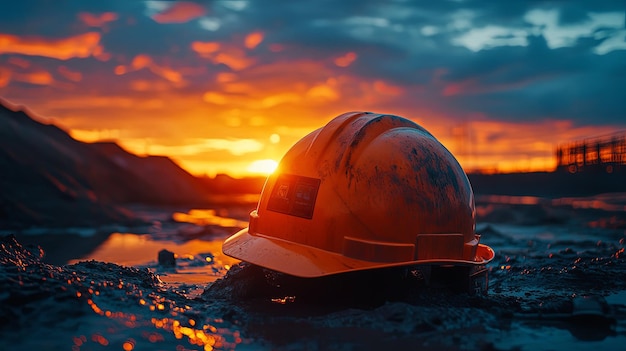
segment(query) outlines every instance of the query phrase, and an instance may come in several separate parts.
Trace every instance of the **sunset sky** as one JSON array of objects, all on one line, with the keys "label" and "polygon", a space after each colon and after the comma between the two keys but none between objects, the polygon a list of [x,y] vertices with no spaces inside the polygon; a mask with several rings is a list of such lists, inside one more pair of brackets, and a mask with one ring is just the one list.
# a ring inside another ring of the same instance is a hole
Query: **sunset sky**
[{"label": "sunset sky", "polygon": [[60,126],[82,141],[114,140],[133,153],[167,155],[196,175],[224,173],[242,177],[255,170],[254,161],[279,159],[294,142],[343,112],[361,110],[400,115],[413,120],[432,132],[459,160],[466,170],[522,171],[554,168],[554,149],[559,143],[626,130],[626,21],[624,0],[606,1],[400,1],[351,0],[341,1],[142,1],[25,0],[0,2],[0,98],[12,104],[25,106],[42,120]]}]

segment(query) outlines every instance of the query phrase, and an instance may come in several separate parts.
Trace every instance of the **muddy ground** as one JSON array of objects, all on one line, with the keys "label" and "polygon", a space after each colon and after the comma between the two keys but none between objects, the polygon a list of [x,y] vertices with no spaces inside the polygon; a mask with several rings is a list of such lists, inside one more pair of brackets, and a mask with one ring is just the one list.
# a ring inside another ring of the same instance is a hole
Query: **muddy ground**
[{"label": "muddy ground", "polygon": [[[177,261],[177,267],[161,267],[156,264],[132,267],[92,260],[69,265],[52,265],[42,260],[44,253],[39,247],[23,245],[11,234],[2,238],[0,256],[0,349],[95,350],[207,350],[215,349],[346,350],[404,349],[417,350],[557,350],[620,349],[626,341],[626,227],[623,197],[593,200],[531,201],[527,199],[478,202],[478,230],[482,235],[481,241],[496,249],[496,258],[488,265],[489,289],[487,294],[468,293],[453,283],[455,279],[426,279],[422,271],[413,269],[380,270],[311,280],[297,279],[243,263],[231,267],[213,262],[214,253],[206,252]],[[222,277],[211,283],[168,284],[163,282],[172,271],[182,272],[196,266],[206,267]],[[213,236],[206,240],[224,240]]]}]

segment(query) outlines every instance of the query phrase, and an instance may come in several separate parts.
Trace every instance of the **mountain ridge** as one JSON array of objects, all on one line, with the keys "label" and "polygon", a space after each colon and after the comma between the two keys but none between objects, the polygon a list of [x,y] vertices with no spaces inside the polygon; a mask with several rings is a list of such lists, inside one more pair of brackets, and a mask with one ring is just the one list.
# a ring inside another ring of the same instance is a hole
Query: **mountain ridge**
[{"label": "mountain ridge", "polygon": [[0,101],[0,169],[4,170],[0,174],[0,228],[39,226],[93,225],[113,222],[132,223],[137,219],[124,208],[125,204],[139,203],[157,205],[197,205],[209,202],[209,193],[202,181],[187,172],[166,156],[137,156],[112,143],[86,143],[74,139],[64,130],[53,124],[46,124],[34,119],[24,108],[11,109]]}]

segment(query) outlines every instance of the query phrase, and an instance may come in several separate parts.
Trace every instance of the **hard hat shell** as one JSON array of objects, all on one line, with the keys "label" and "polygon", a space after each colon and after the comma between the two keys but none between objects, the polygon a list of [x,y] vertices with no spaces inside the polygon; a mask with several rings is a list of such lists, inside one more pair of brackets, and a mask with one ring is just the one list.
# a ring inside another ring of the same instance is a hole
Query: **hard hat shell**
[{"label": "hard hat shell", "polygon": [[455,265],[484,265],[494,258],[493,249],[479,243],[480,236],[475,233],[475,212],[473,192],[465,172],[451,153],[426,130],[414,122],[397,116],[362,112],[350,112],[336,117],[324,127],[314,131],[297,142],[285,155],[274,173],[267,178],[256,210],[251,212],[249,226],[230,237],[223,244],[223,252],[232,257],[287,274],[303,277],[317,277],[351,271],[396,266],[428,264]]}]

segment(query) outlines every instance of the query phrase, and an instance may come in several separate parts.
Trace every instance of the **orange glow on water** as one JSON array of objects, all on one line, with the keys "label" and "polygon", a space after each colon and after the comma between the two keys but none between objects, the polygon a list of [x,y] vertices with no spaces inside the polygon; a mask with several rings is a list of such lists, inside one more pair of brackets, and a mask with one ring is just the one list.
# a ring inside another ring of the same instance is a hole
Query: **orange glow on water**
[{"label": "orange glow on water", "polygon": [[238,331],[233,332],[234,343],[228,342],[220,333],[221,330],[210,324],[206,324],[199,326],[189,324],[189,326],[184,325],[178,320],[170,318],[152,318],[151,323],[158,329],[166,330],[172,333],[176,339],[184,339],[190,343],[190,344],[200,346],[203,350],[208,351],[212,350],[216,348],[219,349],[226,348],[230,349],[241,343],[243,341]]},{"label": "orange glow on water", "polygon": [[236,219],[219,216],[215,209],[191,209],[188,213],[178,212],[174,212],[171,218],[178,222],[190,223],[202,226],[212,225],[216,225],[224,227],[243,227],[247,226],[247,222],[241,221]]},{"label": "orange glow on water", "polygon": [[[138,266],[157,261],[159,251],[166,249],[172,251],[180,256],[187,255],[193,256],[208,252],[215,253],[210,266],[198,267],[193,279],[199,279],[198,283],[207,283],[215,280],[228,269],[231,265],[240,262],[221,253],[222,237],[214,241],[195,240],[179,243],[163,240],[152,240],[146,235],[114,233],[95,251],[80,260],[72,260],[69,264],[92,259],[105,262],[111,262],[128,266]],[[170,274],[161,278],[165,281],[177,281],[185,277]],[[193,277],[188,274],[187,279]],[[192,267],[187,270],[194,271]]]},{"label": "orange glow on water", "polygon": [[[147,323],[158,329],[171,333],[175,339],[188,341],[191,345],[199,346],[204,350],[223,349],[234,349],[236,345],[243,342],[239,330],[231,331],[218,327],[222,320],[217,319],[200,323],[193,319],[178,319],[189,307],[177,307],[170,304],[166,310],[163,297],[156,295],[152,298],[154,303],[149,306],[149,311],[162,311],[159,313],[168,313],[169,317],[157,318],[153,317],[148,321],[138,320],[137,315],[130,313],[105,311],[98,307],[93,300],[88,299],[87,303],[96,314],[109,318],[118,320],[124,325],[129,328],[139,327]],[[141,335],[152,344],[165,341],[164,335],[158,332],[145,332]],[[99,333],[94,333],[91,337],[92,341],[102,346],[109,346],[110,342],[105,336]],[[126,351],[134,350],[137,342],[132,338],[128,338],[122,344],[122,349]],[[85,336],[73,337],[73,345],[80,347],[88,341]],[[145,300],[141,299],[142,305],[146,305]],[[225,339],[227,335],[229,340]]]}]

